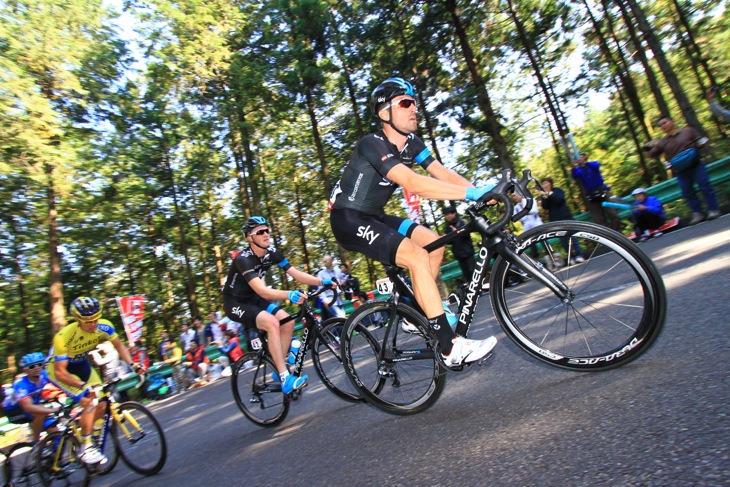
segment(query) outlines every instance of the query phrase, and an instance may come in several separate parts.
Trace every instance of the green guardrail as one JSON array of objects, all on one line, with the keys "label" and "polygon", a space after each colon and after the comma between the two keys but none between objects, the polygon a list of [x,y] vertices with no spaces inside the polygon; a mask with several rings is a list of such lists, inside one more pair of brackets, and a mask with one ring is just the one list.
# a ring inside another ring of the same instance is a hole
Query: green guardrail
[{"label": "green guardrail", "polygon": [[[647,194],[652,195],[660,199],[665,204],[683,198],[677,182],[676,178],[672,178],[647,188]],[[730,181],[730,156],[706,165],[710,180],[713,185],[717,185]],[[461,270],[457,261],[453,261],[441,266],[441,277],[444,282],[448,282],[462,276]],[[574,216],[574,219],[584,221],[590,221],[590,215],[588,211]],[[618,210],[619,218],[627,218],[631,215],[631,210]],[[631,195],[624,197],[627,199],[632,199]]]}]

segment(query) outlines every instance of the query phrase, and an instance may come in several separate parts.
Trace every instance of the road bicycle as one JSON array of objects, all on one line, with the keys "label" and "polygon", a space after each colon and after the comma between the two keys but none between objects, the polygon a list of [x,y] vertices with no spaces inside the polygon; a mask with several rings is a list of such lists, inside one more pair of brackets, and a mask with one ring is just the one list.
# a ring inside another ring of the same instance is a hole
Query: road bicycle
[{"label": "road bicycle", "polygon": [[98,388],[96,406],[105,408],[106,413],[99,423],[100,429],[95,428],[93,441],[97,447],[107,458],[107,463],[95,465],[87,465],[80,461],[77,453],[81,444],[81,429],[78,421],[82,411],[73,400],[64,405],[58,416],[61,420],[62,430],[48,434],[41,440],[36,453],[36,467],[43,485],[87,485],[92,476],[106,474],[115,467],[120,457],[131,470],[146,476],[157,474],[163,467],[167,458],[167,444],[162,428],[152,412],[136,401],[117,402],[113,394],[116,384],[122,380],[117,378]]},{"label": "road bicycle", "polygon": [[[466,211],[469,222],[463,230],[444,235],[425,248],[429,251],[445,246],[464,231],[480,233],[481,239],[475,270],[459,302],[455,332],[466,338],[475,315],[477,303],[487,282],[494,314],[505,334],[531,356],[550,365],[577,371],[607,370],[630,362],[646,352],[657,338],[665,321],[667,301],[664,284],[652,261],[635,244],[619,233],[596,224],[573,221],[562,221],[547,223],[516,236],[504,230],[508,223],[522,218],[535,202],[528,188],[531,181],[543,192],[538,182],[526,170],[521,181],[512,178],[510,170],[504,170],[499,184]],[[413,414],[426,410],[437,401],[445,386],[447,367],[443,361],[438,343],[415,299],[401,268],[386,266],[387,279],[378,282],[380,292],[393,291],[388,300],[363,305],[347,318],[341,337],[341,353],[347,375],[362,396],[375,407],[392,414]],[[375,313],[385,317],[385,326],[366,337],[360,334],[360,324]],[[513,216],[513,203],[507,195],[513,190],[527,200],[525,208]],[[502,213],[487,217],[482,214],[486,208],[501,209]],[[379,346],[370,345],[374,336]],[[450,369],[464,370],[464,364]]]},{"label": "road bicycle", "polygon": [[[258,329],[260,338],[252,341],[252,346],[255,350],[244,354],[232,367],[231,383],[233,396],[242,413],[251,421],[261,426],[274,426],[280,424],[287,416],[291,401],[300,399],[302,390],[283,395],[280,380],[271,376],[277,370],[269,353],[265,333]],[[325,387],[338,397],[349,402],[362,402],[363,399],[352,386],[345,374],[342,365],[339,349],[340,331],[345,322],[345,318],[330,318],[323,322],[318,318],[310,302],[329,288],[322,288],[309,295],[300,307],[299,312],[281,321],[282,324],[292,320],[301,321],[303,326],[302,330],[301,345],[290,368],[290,372],[295,375],[301,375],[307,351],[311,348],[312,352],[311,357],[317,374]],[[355,328],[366,337],[371,335],[363,324]],[[373,338],[370,343],[372,347],[378,347],[377,343]]]}]

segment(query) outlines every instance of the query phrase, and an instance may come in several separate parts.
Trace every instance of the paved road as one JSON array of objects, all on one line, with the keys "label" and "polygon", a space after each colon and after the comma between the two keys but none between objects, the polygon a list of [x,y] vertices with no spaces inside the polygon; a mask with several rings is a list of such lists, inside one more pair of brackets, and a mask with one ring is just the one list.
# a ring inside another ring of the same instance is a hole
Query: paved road
[{"label": "paved road", "polygon": [[445,393],[436,405],[422,414],[405,417],[390,416],[364,404],[348,404],[336,398],[313,379],[302,400],[294,404],[286,421],[279,427],[264,430],[247,421],[233,403],[227,381],[219,382],[152,406],[167,431],[169,459],[161,474],[146,479],[119,465],[111,475],[93,480],[94,486],[299,486],[454,486],[601,486],[730,485],[729,359],[730,273],[730,215],[714,221],[679,230],[641,244],[660,267],[669,293],[669,312],[664,331],[648,354],[623,368],[601,373],[578,373],[556,369],[536,362],[510,342],[495,323],[487,300],[481,301],[481,325],[501,339],[491,365],[451,374]]}]

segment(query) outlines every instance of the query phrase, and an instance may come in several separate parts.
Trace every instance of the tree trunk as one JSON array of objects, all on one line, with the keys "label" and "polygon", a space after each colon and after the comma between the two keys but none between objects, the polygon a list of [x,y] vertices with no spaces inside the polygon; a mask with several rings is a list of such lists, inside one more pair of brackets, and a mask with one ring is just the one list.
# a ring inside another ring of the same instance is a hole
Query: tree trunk
[{"label": "tree trunk", "polygon": [[[601,23],[594,16],[586,0],[582,0],[594,27],[599,44],[599,47],[608,66],[619,80],[620,86],[612,76],[612,82],[618,91],[621,90],[629,101],[645,141],[651,140],[651,135],[646,123],[646,115],[635,84],[621,46],[617,42],[617,55],[619,63],[610,48],[608,40],[604,35],[601,28]],[[605,17],[611,37],[616,38],[610,14],[606,12]],[[640,147],[638,152],[642,160],[644,159],[643,151]],[[630,117],[629,111],[626,111],[627,117]],[[635,129],[632,126],[632,133]],[[627,120],[631,124],[630,118]]]},{"label": "tree trunk", "polygon": [[573,158],[568,144],[570,132],[565,115],[559,105],[559,101],[555,95],[552,85],[545,77],[542,72],[542,67],[539,55],[533,47],[522,22],[518,16],[513,4],[511,0],[507,0],[510,15],[514,23],[524,51],[527,55],[536,78],[541,89],[550,114],[555,122],[560,138],[563,142],[567,157],[569,162]]},{"label": "tree trunk", "polygon": [[53,336],[66,324],[65,309],[63,295],[63,285],[61,271],[61,259],[59,251],[59,239],[54,176],[55,167],[47,162],[44,166],[47,177],[47,194],[49,245],[49,265],[50,263],[49,286],[50,325]]},{"label": "tree trunk", "polygon": [[667,82],[684,116],[686,123],[691,127],[695,128],[703,137],[706,133],[697,116],[695,111],[686,94],[682,88],[676,75],[663,50],[660,42],[649,23],[642,9],[635,0],[626,0],[627,3],[637,22],[639,28]]},{"label": "tree trunk", "polygon": [[[661,91],[658,80],[646,56],[644,47],[639,38],[634,27],[631,17],[622,0],[614,0],[614,2],[620,9],[630,40],[634,47],[634,51],[635,55],[642,65],[648,83],[655,100],[659,112],[667,115],[670,111],[665,99]],[[607,15],[610,15],[609,0],[602,0],[602,4]],[[616,38],[617,46],[620,41]]]},{"label": "tree trunk", "polygon": [[453,27],[473,84],[477,94],[477,103],[485,118],[487,125],[487,129],[492,141],[492,147],[500,162],[501,167],[514,170],[514,162],[508,148],[507,143],[503,135],[504,127],[499,121],[499,117],[493,108],[486,85],[479,71],[476,61],[476,56],[470,45],[468,34],[456,10],[456,0],[445,0],[444,5],[451,18],[451,23]]},{"label": "tree trunk", "polygon": [[187,232],[179,202],[178,190],[175,179],[174,172],[169,161],[166,154],[163,161],[164,167],[167,172],[169,179],[173,202],[174,213],[179,233],[179,241],[180,251],[184,258],[186,279],[185,285],[187,292],[190,315],[191,319],[199,315],[197,298],[191,266],[187,241]]}]

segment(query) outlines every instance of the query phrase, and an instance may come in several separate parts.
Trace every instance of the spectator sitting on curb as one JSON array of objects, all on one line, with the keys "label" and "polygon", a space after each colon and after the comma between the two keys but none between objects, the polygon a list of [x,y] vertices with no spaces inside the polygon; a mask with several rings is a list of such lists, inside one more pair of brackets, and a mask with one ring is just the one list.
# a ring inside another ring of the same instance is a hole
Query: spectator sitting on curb
[{"label": "spectator sitting on curb", "polygon": [[186,353],[183,365],[185,368],[185,374],[189,382],[193,383],[192,387],[202,386],[207,384],[208,369],[210,361],[206,355],[204,347],[200,346],[196,340],[191,340],[190,345],[190,350]]},{"label": "spectator sitting on curb", "polygon": [[661,236],[663,232],[655,232],[651,235],[650,230],[654,230],[662,226],[666,220],[666,216],[664,211],[662,202],[655,196],[648,196],[645,188],[637,188],[631,193],[635,200],[634,202],[633,215],[635,222],[635,233],[640,242],[646,241],[650,236],[657,237]]}]

